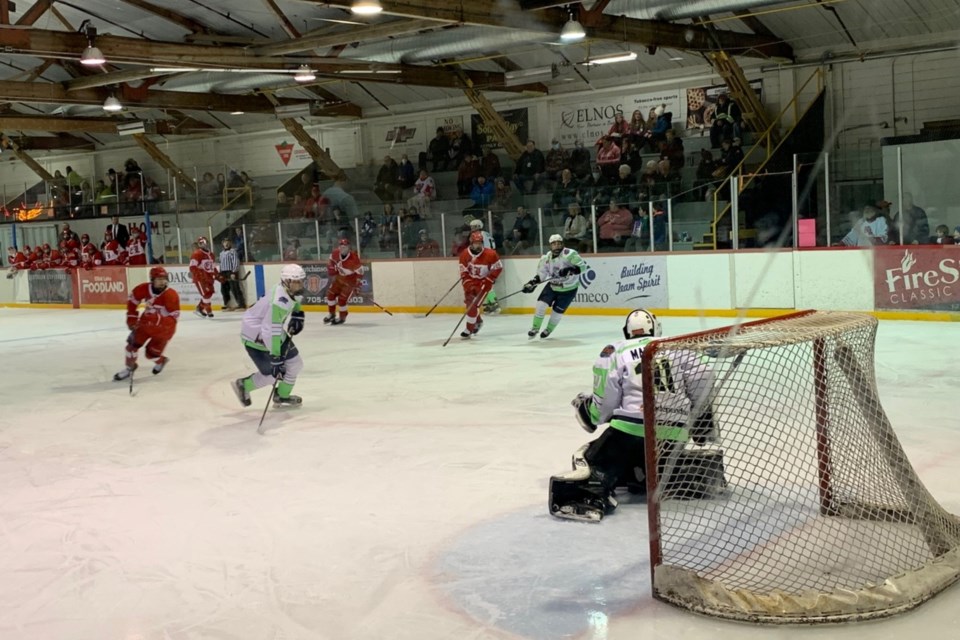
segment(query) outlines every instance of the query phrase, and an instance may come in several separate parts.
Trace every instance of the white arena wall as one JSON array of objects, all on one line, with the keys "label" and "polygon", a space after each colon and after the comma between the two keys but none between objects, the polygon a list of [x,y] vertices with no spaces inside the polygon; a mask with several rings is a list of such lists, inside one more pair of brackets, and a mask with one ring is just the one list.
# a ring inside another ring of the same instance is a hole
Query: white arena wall
[{"label": "white arena wall", "polygon": [[[845,310],[874,312],[879,317],[896,319],[957,320],[957,314],[946,312],[914,311],[877,311],[874,306],[873,251],[852,249],[797,250],[656,254],[608,254],[585,256],[587,261],[619,259],[625,264],[652,262],[665,265],[665,304],[650,305],[640,302],[587,305],[574,303],[568,313],[591,315],[619,314],[639,306],[649,306],[664,315],[699,315],[731,316],[741,312],[751,316],[773,315],[799,309]],[[371,263],[374,298],[379,304],[396,312],[423,313],[439,301],[436,313],[462,313],[462,290],[458,285],[458,262],[452,258],[414,260],[376,260]],[[497,292],[501,297],[517,291],[534,275],[538,257],[505,258],[505,269],[497,284]],[[30,306],[28,272],[18,272],[14,278],[0,278],[0,306]],[[277,282],[281,264],[266,263],[246,266],[254,275],[245,283],[248,299],[255,299],[258,285],[266,292]],[[535,295],[520,294],[502,302],[505,313],[532,313]],[[147,279],[147,267],[127,269],[127,289]],[[380,311],[375,307],[351,307],[355,311]],[[192,308],[193,303],[184,301],[184,308]],[[218,286],[215,301],[220,299]],[[323,307],[307,307],[319,311]]]}]

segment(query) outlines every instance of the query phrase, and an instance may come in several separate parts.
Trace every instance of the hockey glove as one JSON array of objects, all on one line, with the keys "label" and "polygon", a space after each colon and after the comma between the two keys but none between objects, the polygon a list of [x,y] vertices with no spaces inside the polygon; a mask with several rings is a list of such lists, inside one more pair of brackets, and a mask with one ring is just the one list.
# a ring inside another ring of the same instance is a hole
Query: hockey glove
[{"label": "hockey glove", "polygon": [[304,312],[301,310],[296,310],[292,312],[287,331],[290,336],[298,335],[304,329]]},{"label": "hockey glove", "polygon": [[581,268],[578,266],[572,265],[563,268],[559,270],[559,276],[566,277],[570,275],[579,275],[581,272]]},{"label": "hockey glove", "polygon": [[285,374],[285,361],[283,356],[273,356],[271,362],[271,375],[277,379],[282,379]]},{"label": "hockey glove", "polygon": [[535,289],[537,285],[541,282],[539,276],[536,276],[522,287],[522,291],[525,293],[532,293]]},{"label": "hockey glove", "polygon": [[133,330],[136,328],[139,319],[136,314],[132,314],[127,316],[126,322],[128,329]]}]

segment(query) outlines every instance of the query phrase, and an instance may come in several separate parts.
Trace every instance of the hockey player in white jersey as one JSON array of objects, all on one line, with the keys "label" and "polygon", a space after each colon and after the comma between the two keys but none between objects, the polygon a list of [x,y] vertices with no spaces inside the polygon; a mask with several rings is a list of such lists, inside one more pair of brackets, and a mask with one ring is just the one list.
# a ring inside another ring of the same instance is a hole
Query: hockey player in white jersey
[{"label": "hockey player in white jersey", "polygon": [[563,238],[557,233],[549,238],[550,251],[543,255],[539,261],[535,277],[525,284],[521,290],[525,293],[532,293],[540,282],[547,282],[537,301],[532,327],[527,334],[530,339],[534,338],[541,327],[548,308],[552,308],[550,319],[546,327],[540,334],[540,338],[547,338],[555,329],[565,312],[576,296],[579,286],[579,275],[587,266],[582,257],[575,250],[564,247]]},{"label": "hockey player in white jersey", "polygon": [[[551,477],[549,507],[552,515],[562,518],[597,522],[616,508],[615,487],[626,486],[638,493],[645,493],[646,460],[644,448],[643,391],[640,366],[644,348],[662,332],[654,313],[639,308],[627,316],[623,329],[624,340],[605,346],[594,365],[594,392],[591,397],[581,393],[573,402],[581,425],[591,434],[600,424],[609,423],[600,437],[579,449],[573,456],[573,471]],[[657,414],[671,416],[670,420],[655,426],[661,461],[676,452],[670,477],[660,483],[667,498],[691,499],[708,497],[723,485],[722,451],[686,451],[687,442],[702,444],[716,431],[708,400],[713,379],[712,368],[692,352],[663,350],[655,361],[655,374]]]},{"label": "hockey player in white jersey", "polygon": [[281,280],[270,295],[262,297],[251,307],[244,312],[241,325],[241,337],[245,348],[258,371],[234,381],[233,388],[238,398],[245,407],[251,404],[250,391],[271,385],[278,380],[272,401],[277,405],[299,405],[302,401],[300,396],[290,395],[298,375],[303,367],[303,362],[291,338],[302,331],[304,324],[304,316],[298,297],[302,295],[306,276],[304,269],[297,264],[287,264],[281,268]]}]

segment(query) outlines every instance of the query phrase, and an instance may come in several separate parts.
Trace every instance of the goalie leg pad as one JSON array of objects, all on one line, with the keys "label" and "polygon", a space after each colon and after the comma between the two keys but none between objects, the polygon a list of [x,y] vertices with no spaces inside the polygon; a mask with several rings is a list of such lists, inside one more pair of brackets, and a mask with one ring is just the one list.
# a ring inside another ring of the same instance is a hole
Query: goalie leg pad
[{"label": "goalie leg pad", "polygon": [[724,474],[723,450],[714,448],[694,448],[680,450],[676,462],[666,482],[662,484],[661,500],[689,500],[707,499],[719,495],[727,485]]},{"label": "goalie leg pad", "polygon": [[600,483],[592,480],[589,467],[581,467],[573,471],[551,477],[548,502],[549,511],[554,517],[587,522],[598,522],[617,507],[617,502],[603,487]]}]

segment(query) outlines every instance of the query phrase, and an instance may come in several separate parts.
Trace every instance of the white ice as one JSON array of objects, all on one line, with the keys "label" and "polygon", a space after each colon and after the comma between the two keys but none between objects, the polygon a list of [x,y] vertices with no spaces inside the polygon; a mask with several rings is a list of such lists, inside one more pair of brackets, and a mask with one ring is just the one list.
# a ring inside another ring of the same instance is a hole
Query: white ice
[{"label": "white ice", "polygon": [[[960,588],[952,588],[913,612],[890,620],[825,628],[760,628],[695,616],[650,598],[645,505],[627,503],[598,525],[557,521],[546,513],[548,477],[568,468],[571,452],[591,438],[576,425],[568,401],[591,384],[591,362],[601,347],[620,333],[621,318],[568,316],[551,339],[527,341],[528,316],[491,316],[477,338],[441,347],[457,317],[352,314],[344,327],[324,327],[318,314],[308,314],[306,331],[296,340],[307,366],[295,389],[305,399],[302,409],[268,411],[265,436],[255,432],[267,391],[255,391],[253,407],[242,409],[229,388],[230,381],[251,369],[238,340],[239,314],[218,314],[213,321],[186,315],[168,351],[171,361],[162,375],[152,376],[142,359],[133,396],[110,376],[122,366],[123,311],[0,310],[0,614],[0,639],[126,640],[433,639],[532,638],[624,639],[947,638],[960,636]],[[956,471],[960,442],[955,415],[960,376],[955,356],[956,329],[947,323],[881,322],[876,363],[881,400],[923,482],[949,511],[960,513]],[[727,324],[729,319],[664,318],[668,335]]]}]

